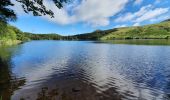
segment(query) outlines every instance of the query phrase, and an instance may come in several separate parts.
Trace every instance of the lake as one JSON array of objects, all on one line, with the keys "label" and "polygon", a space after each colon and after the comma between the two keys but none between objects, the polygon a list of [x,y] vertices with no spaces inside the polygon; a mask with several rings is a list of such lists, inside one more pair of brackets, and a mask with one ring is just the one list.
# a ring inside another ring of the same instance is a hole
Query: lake
[{"label": "lake", "polygon": [[4,47],[0,47],[0,100],[60,100],[169,100],[170,98],[170,40],[124,40],[104,41],[100,42],[88,41],[43,41],[32,41],[21,44],[16,46]]}]

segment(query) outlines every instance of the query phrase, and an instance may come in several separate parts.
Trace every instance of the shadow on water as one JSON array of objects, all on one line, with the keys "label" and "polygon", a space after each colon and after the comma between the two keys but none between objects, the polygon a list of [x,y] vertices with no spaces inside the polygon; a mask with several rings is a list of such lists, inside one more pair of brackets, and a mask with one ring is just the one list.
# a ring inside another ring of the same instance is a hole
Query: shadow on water
[{"label": "shadow on water", "polygon": [[[49,89],[48,87],[44,87],[42,88],[41,88],[39,92],[36,94],[36,98],[33,99],[36,100],[124,100],[122,99],[126,97],[124,97],[117,92],[116,93],[115,89],[111,89],[104,91],[106,92],[101,94],[99,93],[93,92],[93,93],[89,91],[91,93],[87,93],[87,89],[77,88],[72,88],[71,90],[67,89],[67,91],[62,91],[57,88]],[[20,100],[32,100],[32,98],[28,96],[27,97],[23,98],[25,97],[20,98]],[[104,94],[106,95],[103,95]]]},{"label": "shadow on water", "polygon": [[12,74],[12,70],[10,66],[10,59],[12,55],[12,52],[10,52],[4,48],[0,48],[0,100],[10,100],[15,90],[19,89],[20,86],[24,85],[25,81],[25,79],[19,79],[14,75]]}]

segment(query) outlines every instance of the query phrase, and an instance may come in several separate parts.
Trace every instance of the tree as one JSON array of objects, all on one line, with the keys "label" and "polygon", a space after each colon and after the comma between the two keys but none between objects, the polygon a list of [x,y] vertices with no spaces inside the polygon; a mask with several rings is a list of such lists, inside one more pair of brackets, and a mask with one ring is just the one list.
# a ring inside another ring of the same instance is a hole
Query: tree
[{"label": "tree", "polygon": [[[26,13],[32,12],[34,16],[37,16],[48,15],[52,17],[54,17],[54,14],[51,9],[47,9],[43,3],[44,0],[15,0],[20,3],[21,3],[21,5],[23,9],[25,12]],[[0,20],[1,22],[5,22],[5,23],[9,21],[14,21],[18,18],[17,17],[15,13],[13,9],[12,11],[11,7],[10,9],[9,6],[14,6],[14,4],[10,1],[12,0],[0,0]],[[64,1],[65,3],[69,0],[52,0],[54,3],[58,8],[62,8],[63,6]]]}]

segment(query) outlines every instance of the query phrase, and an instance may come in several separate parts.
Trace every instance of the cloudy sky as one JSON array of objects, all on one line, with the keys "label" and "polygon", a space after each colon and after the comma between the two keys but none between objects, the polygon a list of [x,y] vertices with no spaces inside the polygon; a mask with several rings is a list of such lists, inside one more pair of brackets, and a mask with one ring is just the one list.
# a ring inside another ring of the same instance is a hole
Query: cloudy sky
[{"label": "cloudy sky", "polygon": [[59,9],[49,0],[45,0],[44,3],[48,9],[52,9],[55,14],[55,18],[50,18],[52,17],[48,16],[35,17],[30,14],[25,14],[19,4],[14,1],[15,5],[14,8],[18,16],[18,20],[15,22],[11,22],[11,24],[17,27],[23,31],[25,32],[42,33],[56,33],[64,35],[68,35],[85,33],[94,31],[95,30],[99,29],[103,30],[108,29],[120,27],[135,26],[139,26],[149,24],[157,23],[166,19],[170,18],[170,0],[74,0],[70,3],[64,5],[64,8],[60,9]]}]

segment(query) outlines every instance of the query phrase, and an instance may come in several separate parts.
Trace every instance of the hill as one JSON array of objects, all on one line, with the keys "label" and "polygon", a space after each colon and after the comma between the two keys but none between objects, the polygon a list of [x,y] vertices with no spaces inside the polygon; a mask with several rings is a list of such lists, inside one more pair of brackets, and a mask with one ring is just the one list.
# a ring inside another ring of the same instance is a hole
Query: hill
[{"label": "hill", "polygon": [[58,40],[62,38],[62,36],[54,33],[48,34],[36,34],[24,32],[21,31],[17,28],[8,24],[1,22],[0,23],[0,45],[10,45],[19,43],[24,41],[33,40]]},{"label": "hill", "polygon": [[168,20],[157,24],[148,25],[144,26],[132,27],[118,28],[117,31],[112,32],[104,36],[100,37],[101,40],[119,39],[166,39],[170,38],[170,21]]},{"label": "hill", "polygon": [[134,27],[130,27],[116,28],[108,30],[98,30],[91,33],[88,33],[76,35],[70,36],[69,39],[87,40],[105,40],[122,39],[170,39],[170,19],[165,21],[164,21],[160,23],[156,24],[141,26]]},{"label": "hill", "polygon": [[62,36],[54,33],[48,34],[36,34],[24,32],[21,31],[17,28],[8,24],[6,24],[2,22],[0,22],[0,45],[5,44],[13,44],[24,41],[33,40],[105,40],[124,39],[170,39],[170,19],[169,19],[162,22],[156,24],[141,26],[133,27],[129,27],[117,28],[106,30],[97,30],[91,33],[80,34],[69,36]]}]

